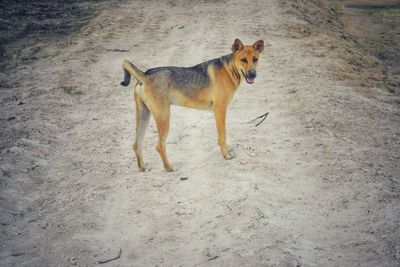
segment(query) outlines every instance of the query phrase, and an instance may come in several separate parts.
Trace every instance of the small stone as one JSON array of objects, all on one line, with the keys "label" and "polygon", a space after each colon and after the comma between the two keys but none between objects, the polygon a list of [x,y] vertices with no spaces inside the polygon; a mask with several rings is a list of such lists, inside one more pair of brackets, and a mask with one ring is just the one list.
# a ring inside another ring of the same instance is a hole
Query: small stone
[{"label": "small stone", "polygon": [[76,258],[74,257],[70,257],[69,260],[70,264],[73,265],[77,265]]},{"label": "small stone", "polygon": [[11,254],[13,257],[17,257],[25,254],[22,252],[15,252]]}]

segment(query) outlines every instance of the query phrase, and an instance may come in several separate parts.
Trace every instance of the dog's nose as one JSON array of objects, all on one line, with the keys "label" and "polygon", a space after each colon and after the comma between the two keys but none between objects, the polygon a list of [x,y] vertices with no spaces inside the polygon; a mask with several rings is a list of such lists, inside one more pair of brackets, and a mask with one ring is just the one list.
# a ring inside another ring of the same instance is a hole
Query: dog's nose
[{"label": "dog's nose", "polygon": [[256,78],[256,71],[254,70],[249,70],[248,74],[249,78]]}]

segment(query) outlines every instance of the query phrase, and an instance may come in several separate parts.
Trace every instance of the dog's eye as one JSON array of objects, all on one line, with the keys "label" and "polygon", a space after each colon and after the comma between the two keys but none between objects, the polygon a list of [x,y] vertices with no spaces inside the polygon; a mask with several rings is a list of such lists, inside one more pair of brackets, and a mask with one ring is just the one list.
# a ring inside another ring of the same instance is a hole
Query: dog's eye
[{"label": "dog's eye", "polygon": [[254,57],[253,60],[254,63],[258,61],[258,58]]},{"label": "dog's eye", "polygon": [[247,58],[243,58],[240,60],[244,63],[248,63]]}]

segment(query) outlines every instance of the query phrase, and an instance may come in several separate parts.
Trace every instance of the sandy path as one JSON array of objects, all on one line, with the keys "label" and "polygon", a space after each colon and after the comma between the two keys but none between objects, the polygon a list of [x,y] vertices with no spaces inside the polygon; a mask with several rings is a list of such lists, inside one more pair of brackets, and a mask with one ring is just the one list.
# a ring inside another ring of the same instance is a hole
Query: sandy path
[{"label": "sandy path", "polygon": [[[24,77],[14,91],[2,91],[4,119],[17,113],[16,123],[28,133],[16,137],[17,143],[2,151],[3,198],[2,235],[0,266],[94,266],[98,260],[112,258],[122,249],[121,257],[106,266],[241,266],[396,266],[400,257],[399,231],[399,110],[391,96],[378,88],[370,88],[370,98],[343,82],[335,81],[329,70],[331,64],[341,64],[329,51],[324,58],[315,56],[309,44],[313,38],[293,38],[287,26],[301,23],[283,12],[276,1],[254,1],[245,8],[239,2],[163,3],[124,3],[102,12],[85,28],[73,38],[72,45],[60,49],[60,54],[19,69],[17,77]],[[228,112],[228,141],[235,149],[238,158],[225,162],[217,147],[213,113],[179,108],[173,108],[168,152],[177,172],[165,173],[155,148],[157,134],[153,120],[144,139],[144,160],[150,171],[138,173],[130,146],[134,129],[134,109],[132,90],[117,86],[122,77],[121,62],[126,57],[143,69],[164,65],[187,66],[228,53],[231,43],[238,36],[247,44],[261,38],[270,44],[261,60],[258,71],[259,77],[254,85],[242,84]],[[271,112],[266,121],[259,127],[246,123],[266,111]],[[26,103],[22,108],[4,100],[15,94]],[[77,94],[65,94],[63,86],[76,86]],[[107,49],[130,49],[127,53],[107,51]]]}]

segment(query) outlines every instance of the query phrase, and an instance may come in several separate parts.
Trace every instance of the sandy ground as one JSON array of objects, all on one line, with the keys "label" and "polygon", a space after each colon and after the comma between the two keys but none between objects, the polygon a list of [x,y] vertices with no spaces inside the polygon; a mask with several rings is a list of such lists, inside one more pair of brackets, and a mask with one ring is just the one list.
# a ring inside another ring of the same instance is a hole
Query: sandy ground
[{"label": "sandy ground", "polygon": [[[103,10],[78,32],[63,42],[42,47],[48,56],[18,67],[1,90],[1,125],[0,266],[95,266],[99,261],[114,258],[122,248],[121,257],[101,266],[398,266],[400,259],[400,188],[399,184],[400,134],[399,98],[378,86],[358,86],[351,81],[337,79],[337,71],[348,68],[347,62],[339,57],[340,43],[332,37],[318,33],[308,34],[306,22],[297,18],[282,2],[259,0],[247,5],[235,1],[167,2],[124,2]],[[177,171],[166,173],[155,149],[157,134],[152,120],[144,142],[144,157],[148,171],[139,174],[131,148],[135,126],[133,92],[118,85],[122,77],[121,61],[127,58],[143,69],[165,65],[188,66],[229,53],[231,43],[238,37],[248,44],[263,38],[269,45],[259,63],[257,80],[254,85],[242,84],[228,112],[228,140],[238,156],[229,162],[223,159],[217,147],[213,113],[174,107],[168,144],[169,156]],[[268,111],[270,115],[258,128],[247,122]]]}]

